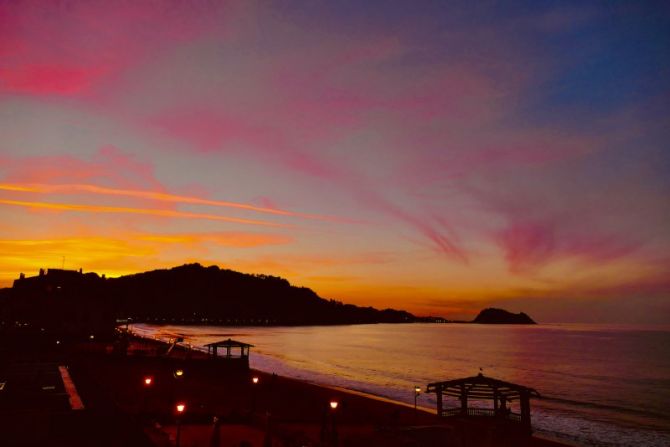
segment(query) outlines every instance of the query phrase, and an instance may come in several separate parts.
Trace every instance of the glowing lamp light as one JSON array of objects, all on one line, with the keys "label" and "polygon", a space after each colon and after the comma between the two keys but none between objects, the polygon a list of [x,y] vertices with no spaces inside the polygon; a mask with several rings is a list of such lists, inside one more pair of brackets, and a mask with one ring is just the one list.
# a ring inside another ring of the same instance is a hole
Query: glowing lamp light
[{"label": "glowing lamp light", "polygon": [[89,337],[89,339],[93,340],[95,338],[93,334],[92,333]]},{"label": "glowing lamp light", "polygon": [[178,403],[176,406],[176,411],[181,414],[182,413],[184,412],[186,407],[184,403]]},{"label": "glowing lamp light", "polygon": [[176,369],[174,373],[175,377],[179,378],[183,376],[184,375],[184,371],[181,369]]},{"label": "glowing lamp light", "polygon": [[153,382],[153,378],[149,376],[148,376],[144,378],[144,382],[145,386],[150,386]]},{"label": "glowing lamp light", "polygon": [[331,400],[329,404],[331,409],[334,410],[336,410],[337,409],[339,404],[338,401],[332,400]]},{"label": "glowing lamp light", "polygon": [[56,340],[56,343],[57,345],[60,344],[60,340]]},{"label": "glowing lamp light", "polygon": [[259,382],[259,378],[256,376],[255,375],[252,379],[253,384],[257,384]]},{"label": "glowing lamp light", "polygon": [[421,388],[418,386],[415,387],[415,392],[417,395],[421,393]]}]

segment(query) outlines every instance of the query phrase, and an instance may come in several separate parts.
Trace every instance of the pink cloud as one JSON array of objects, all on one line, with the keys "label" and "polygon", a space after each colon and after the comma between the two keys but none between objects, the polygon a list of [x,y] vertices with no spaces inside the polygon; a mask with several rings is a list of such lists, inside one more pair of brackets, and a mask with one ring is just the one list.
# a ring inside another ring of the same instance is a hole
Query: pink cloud
[{"label": "pink cloud", "polygon": [[[3,183],[20,184],[87,184],[126,189],[144,189],[160,192],[166,192],[164,184],[155,176],[153,163],[138,159],[138,158],[113,146],[104,146],[89,157],[81,158],[70,155],[53,155],[18,157],[6,157],[1,160],[0,179]],[[132,204],[141,207],[149,206],[163,210],[173,210],[177,207],[175,203],[153,200],[149,198],[137,197],[110,197],[106,198],[108,204],[125,206]],[[29,192],[30,196],[40,199],[47,196],[47,192]],[[86,191],[74,191],[74,193],[89,195]]]},{"label": "pink cloud", "polygon": [[[376,192],[355,169],[343,170],[341,166],[325,163],[311,153],[297,150],[288,142],[296,138],[288,130],[257,124],[252,116],[247,119],[236,117],[217,109],[193,109],[183,108],[179,110],[169,110],[149,119],[148,124],[164,135],[188,142],[200,150],[207,152],[213,151],[234,152],[252,158],[273,162],[298,173],[335,182],[344,189],[351,191],[355,198],[370,209],[393,217],[415,229],[430,241],[431,247],[436,251],[460,262],[467,262],[467,255],[453,235],[444,230],[444,226],[433,223],[428,215],[415,215],[386,199]],[[284,118],[282,114],[278,113],[279,125]],[[330,121],[326,120],[321,125],[325,125]]]},{"label": "pink cloud", "polygon": [[532,168],[538,169],[583,157],[603,149],[605,140],[595,136],[583,134],[560,135],[550,129],[532,129],[498,130],[494,127],[480,129],[475,135],[468,133],[464,135],[442,131],[432,133],[428,131],[414,140],[407,141],[408,145],[419,146],[423,149],[415,152],[397,172],[396,177],[409,187],[419,188],[447,181],[459,181],[459,187],[471,194],[468,183],[471,178],[492,173],[497,176],[501,172],[507,169]]},{"label": "pink cloud", "polygon": [[[453,229],[447,229],[446,219],[439,220],[428,213],[417,213],[411,212],[387,199],[377,192],[356,169],[324,162],[311,153],[295,149],[289,141],[301,139],[285,129],[255,124],[254,116],[247,119],[236,117],[217,109],[183,109],[166,111],[148,121],[149,126],[156,128],[161,134],[188,142],[200,150],[207,152],[215,151],[232,152],[255,159],[273,162],[298,173],[334,182],[349,192],[368,209],[393,217],[417,231],[428,240],[432,249],[456,261],[467,263],[468,257]],[[286,118],[279,112],[278,125]],[[330,122],[326,120],[321,125],[326,125]]]},{"label": "pink cloud", "polygon": [[100,67],[96,68],[56,65],[32,65],[27,64],[12,69],[0,69],[0,79],[7,90],[19,93],[68,95],[75,94],[86,90],[96,81],[104,75],[107,69]]},{"label": "pink cloud", "polygon": [[[393,217],[416,230],[429,241],[433,250],[444,255],[448,258],[463,263],[468,263],[468,254],[461,244],[457,236],[445,218],[432,217],[430,213],[423,213],[411,212],[397,205],[358,182],[356,196],[364,204],[372,209]],[[350,185],[356,185],[353,179]]]},{"label": "pink cloud", "polygon": [[348,57],[349,50],[345,49],[328,56],[343,63],[315,60],[303,61],[301,70],[295,70],[295,66],[285,63],[277,63],[273,66],[272,83],[274,91],[283,92],[277,104],[276,116],[280,117],[280,125],[284,122],[301,123],[299,135],[310,142],[337,141],[349,133],[371,128],[389,135],[401,133],[400,129],[406,129],[401,138],[389,141],[394,145],[411,146],[420,154],[437,141],[444,142],[444,134],[423,140],[426,135],[434,132],[433,127],[439,123],[448,128],[475,119],[479,121],[489,119],[499,109],[492,103],[499,93],[493,79],[483,76],[474,69],[454,64],[448,66],[412,67],[400,65],[390,70],[385,64],[395,65],[396,59],[411,51],[398,45],[393,51],[381,51],[381,56],[367,60]]},{"label": "pink cloud", "polygon": [[185,141],[201,151],[208,152],[212,151],[233,152],[252,158],[258,158],[280,164],[302,173],[321,178],[334,178],[337,174],[336,169],[322,162],[312,154],[295,149],[289,142],[289,133],[281,128],[257,123],[257,118],[252,117],[236,116],[217,108],[183,108],[172,110],[166,110],[147,120],[147,125],[157,130],[160,134]]},{"label": "pink cloud", "polygon": [[445,163],[445,168],[452,167],[452,171],[458,175],[460,171],[475,171],[485,168],[494,166],[499,169],[501,165],[513,166],[532,165],[540,165],[581,156],[597,148],[598,144],[596,139],[592,137],[580,137],[556,135],[552,132],[533,131],[523,130],[512,136],[500,135],[493,137],[498,141],[481,143],[473,148],[456,154],[454,158]]},{"label": "pink cloud", "polygon": [[520,212],[511,218],[510,222],[496,234],[495,239],[503,251],[510,270],[515,273],[525,273],[534,271],[553,261],[571,258],[593,263],[608,263],[627,256],[633,255],[645,244],[633,236],[620,234],[616,232],[602,229],[593,216],[587,215],[576,221],[571,216],[567,218],[556,215],[547,215],[544,220],[537,220],[531,217],[526,217]]},{"label": "pink cloud", "polygon": [[[256,92],[240,106],[215,93],[200,104],[174,104],[146,119],[147,127],[163,136],[177,139],[202,152],[234,152],[245,157],[272,163],[281,168],[334,183],[352,195],[366,208],[394,218],[420,233],[434,250],[460,262],[467,262],[468,257],[455,231],[445,227],[446,215],[440,223],[431,212],[414,211],[385,198],[357,167],[355,156],[338,157],[337,150],[351,144],[340,140],[363,129],[389,136],[376,148],[361,147],[366,151],[375,150],[381,161],[392,160],[399,154],[413,154],[398,168],[400,172],[416,161],[416,178],[422,185],[441,174],[432,149],[444,141],[444,135],[435,133],[435,138],[417,143],[430,121],[453,126],[474,116],[491,116],[491,98],[497,94],[498,84],[470,67],[446,65],[419,68],[417,72],[394,73],[383,65],[406,55],[408,49],[394,39],[365,44],[361,49],[334,46],[327,54],[280,54],[263,65],[261,72],[270,78],[269,84],[257,84],[263,93],[263,101],[255,102]],[[495,164],[496,160],[521,149],[484,154],[485,150],[463,154],[458,164],[462,169],[479,156],[484,163]],[[401,190],[412,184],[391,172],[392,190]],[[401,132],[405,129],[416,129],[409,134]],[[330,151],[321,151],[325,145]]]},{"label": "pink cloud", "polygon": [[500,232],[499,241],[505,252],[505,257],[511,270],[516,271],[523,269],[525,267],[535,267],[543,264],[554,255],[556,250],[555,235],[552,227],[530,223],[512,225]]},{"label": "pink cloud", "polygon": [[207,4],[206,10],[193,3],[76,1],[64,3],[27,1],[0,4],[0,54],[4,57],[0,75],[0,91],[36,95],[90,95],[92,89],[105,80],[132,66],[142,62],[147,56],[167,46],[213,32],[225,34],[224,18],[228,16],[228,8],[221,4]]},{"label": "pink cloud", "polygon": [[3,162],[3,181],[15,183],[95,183],[126,188],[148,188],[163,191],[164,187],[160,181],[155,177],[154,168],[151,163],[139,160],[134,156],[124,152],[113,146],[106,146],[101,148],[89,159],[83,159],[68,155],[53,155],[22,157],[4,157]]},{"label": "pink cloud", "polygon": [[[230,152],[338,185],[367,208],[393,218],[421,234],[433,249],[463,263],[469,259],[457,232],[448,224],[450,217],[434,211],[431,203],[403,204],[407,192],[453,177],[507,165],[551,163],[583,148],[564,138],[557,144],[550,135],[519,130],[519,134],[503,135],[496,131],[495,121],[506,113],[499,99],[513,96],[524,89],[527,79],[516,70],[497,70],[510,64],[507,52],[489,53],[485,64],[471,59],[442,57],[446,62],[421,63],[422,53],[407,36],[384,33],[351,40],[325,36],[314,45],[291,45],[290,38],[279,32],[276,49],[259,65],[255,61],[235,76],[256,75],[254,85],[239,84],[253,99],[232,103],[219,83],[212,85],[209,96],[190,102],[161,93],[160,110],[148,110],[145,116],[120,119],[139,121],[140,128],[183,143],[187,150]],[[9,71],[3,73],[7,90],[40,94],[82,94],[99,88],[108,80],[168,46],[212,35],[230,24],[229,15],[221,28],[212,26],[220,17],[217,11],[158,4],[124,3],[116,8],[95,2],[76,4],[68,12],[28,2],[29,8],[9,9],[9,26],[5,36],[24,48],[8,65]],[[381,137],[377,146],[360,148],[398,167],[387,174],[394,183],[382,192],[356,166],[356,156],[349,153],[344,137],[362,130]],[[538,251],[543,238],[529,230],[512,230],[500,239],[524,252]],[[121,118],[126,112],[122,98],[111,110]],[[475,138],[466,129],[474,122],[478,127]],[[124,169],[134,177],[146,177],[147,173]],[[46,66],[55,76],[39,76]],[[403,63],[405,59],[419,56],[416,64]],[[109,182],[122,182],[130,179],[110,178]],[[240,38],[255,38],[252,32]]]},{"label": "pink cloud", "polygon": [[[525,158],[514,163],[506,164],[502,161],[485,167],[480,175],[462,179],[458,187],[491,214],[489,227],[482,227],[482,236],[488,234],[492,241],[499,246],[511,272],[519,274],[532,274],[552,262],[570,261],[587,269],[589,265],[604,265],[626,258],[644,263],[665,246],[653,222],[658,211],[654,204],[654,198],[637,190],[637,185],[609,170],[609,166],[600,162],[603,151],[612,150],[613,142],[596,138],[577,138],[567,139],[563,144],[554,144],[545,156]],[[649,215],[650,226],[639,225]]]},{"label": "pink cloud", "polygon": [[256,144],[269,144],[271,140],[266,129],[255,128],[247,123],[224,115],[223,113],[211,110],[199,109],[189,110],[185,108],[180,108],[176,110],[167,110],[148,120],[148,125],[154,127],[167,136],[186,141],[200,150],[205,151],[223,150],[225,143],[249,141]]}]

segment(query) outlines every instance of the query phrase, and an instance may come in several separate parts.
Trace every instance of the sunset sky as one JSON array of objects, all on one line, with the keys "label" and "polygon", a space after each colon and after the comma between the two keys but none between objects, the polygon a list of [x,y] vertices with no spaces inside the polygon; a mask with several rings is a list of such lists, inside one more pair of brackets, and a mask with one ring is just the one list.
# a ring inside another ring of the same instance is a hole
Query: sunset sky
[{"label": "sunset sky", "polygon": [[81,268],[113,276],[194,262],[247,272],[279,275],[322,296],[356,304],[400,308],[422,315],[468,318],[487,305],[528,312],[539,321],[670,322],[670,9],[667,2],[597,2],[237,1],[0,1],[0,287],[10,286],[21,271],[32,276],[42,267]]}]

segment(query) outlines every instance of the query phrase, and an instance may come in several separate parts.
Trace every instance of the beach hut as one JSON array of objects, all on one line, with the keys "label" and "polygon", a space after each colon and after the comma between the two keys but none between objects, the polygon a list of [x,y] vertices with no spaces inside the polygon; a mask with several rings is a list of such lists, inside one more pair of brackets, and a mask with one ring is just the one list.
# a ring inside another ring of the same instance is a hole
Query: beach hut
[{"label": "beach hut", "polygon": [[[214,359],[222,359],[233,362],[237,362],[245,364],[248,369],[250,348],[254,346],[253,345],[228,338],[228,339],[204,345],[208,351],[208,355]],[[225,351],[224,355],[222,351],[220,356],[218,350]]]},{"label": "beach hut", "polygon": [[[435,393],[437,397],[437,415],[443,417],[462,417],[491,418],[508,423],[513,426],[519,426],[523,433],[530,435],[532,431],[531,426],[530,397],[541,397],[536,390],[520,385],[485,376],[481,372],[476,376],[427,384],[426,393]],[[492,401],[492,408],[486,408],[468,405],[473,401]],[[459,401],[457,406],[451,407],[446,406],[446,400],[450,397]],[[512,405],[518,402],[519,412],[513,412]]]}]

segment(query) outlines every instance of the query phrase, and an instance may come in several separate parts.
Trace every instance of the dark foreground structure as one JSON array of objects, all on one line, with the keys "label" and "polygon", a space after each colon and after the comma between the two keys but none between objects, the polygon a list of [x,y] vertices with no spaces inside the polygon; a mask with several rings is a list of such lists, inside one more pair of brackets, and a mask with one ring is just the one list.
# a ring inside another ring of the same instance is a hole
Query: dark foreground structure
[{"label": "dark foreground structure", "polygon": [[[96,334],[75,338],[24,327],[0,332],[0,446],[24,447],[33,446],[68,447],[91,446],[114,447],[270,446],[275,447],[367,447],[374,446],[397,447],[556,447],[561,445],[522,433],[521,415],[508,414],[498,417],[475,417],[483,410],[466,408],[466,417],[450,416],[451,410],[443,408],[439,416],[413,407],[307,383],[270,373],[241,368],[238,353],[248,359],[248,343],[223,340],[217,344],[217,356],[194,348],[182,340],[168,343],[136,336],[119,327],[115,338],[104,338]],[[468,399],[480,398],[482,380],[497,390],[498,410],[502,411],[518,391],[519,401],[527,389],[478,376],[476,386],[469,380],[441,383],[439,396],[449,396],[464,384]]]},{"label": "dark foreground structure", "polygon": [[[480,373],[476,376],[428,384],[426,392],[437,394],[437,415],[443,417],[480,418],[492,418],[509,431],[513,431],[528,435],[532,434],[530,404],[530,397],[541,397],[536,390],[520,385],[484,376]],[[492,401],[492,408],[473,407],[468,405],[472,401]],[[448,396],[459,400],[459,405],[454,407],[445,407],[445,400]],[[513,412],[513,407],[517,403],[519,408],[519,413]]]},{"label": "dark foreground structure", "polygon": [[[228,338],[227,339],[205,345],[208,351],[208,355],[213,359],[221,359],[232,365],[237,365],[242,368],[247,369],[249,368],[249,357],[250,349],[253,345]],[[218,350],[225,351],[225,355],[219,355]]]}]

